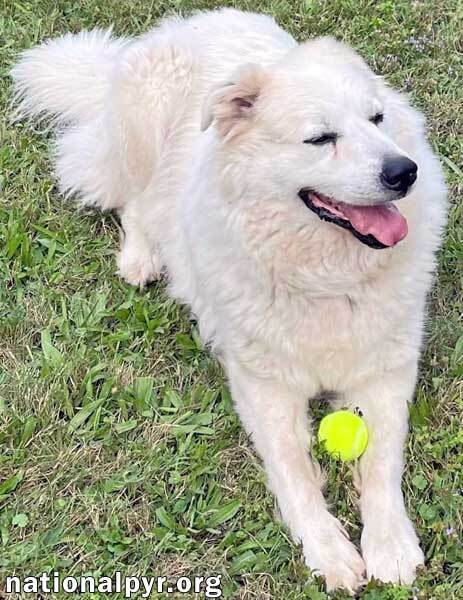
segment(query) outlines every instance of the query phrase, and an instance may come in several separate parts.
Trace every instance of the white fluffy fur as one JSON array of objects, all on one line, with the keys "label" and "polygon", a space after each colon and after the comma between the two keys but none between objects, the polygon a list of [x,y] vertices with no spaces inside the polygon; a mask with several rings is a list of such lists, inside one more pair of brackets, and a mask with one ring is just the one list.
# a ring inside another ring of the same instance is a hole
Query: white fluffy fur
[{"label": "white fluffy fur", "polygon": [[[144,285],[166,268],[172,295],[189,305],[198,320],[204,340],[215,348],[227,371],[237,410],[264,462],[283,517],[296,540],[301,540],[307,565],[325,576],[329,588],[358,589],[365,577],[410,584],[423,557],[401,493],[402,449],[407,433],[408,404],[413,394],[422,339],[425,306],[445,217],[445,188],[441,169],[425,139],[423,119],[404,99],[373,75],[359,56],[342,44],[326,37],[299,45],[269,17],[225,10],[197,15],[188,20],[169,20],[140,38],[122,42],[101,31],[66,36],[25,52],[13,71],[20,115],[52,115],[62,124],[57,143],[57,170],[63,192],[79,194],[81,204],[120,210],[125,236],[119,259],[120,274],[133,285]],[[336,393],[338,406],[360,407],[370,430],[370,444],[359,464],[360,505],[364,526],[359,554],[338,520],[328,512],[321,490],[321,475],[307,454],[312,440],[306,401],[325,389]],[[384,155],[405,153],[419,164],[419,177],[411,193],[397,204],[409,223],[409,235],[393,249],[373,250],[362,244],[348,232],[318,219],[296,196],[299,189],[306,186],[354,204],[369,204],[389,199],[377,180]],[[329,126],[341,133],[336,148],[305,145],[301,142]],[[377,129],[367,117],[383,109],[385,121]]]}]

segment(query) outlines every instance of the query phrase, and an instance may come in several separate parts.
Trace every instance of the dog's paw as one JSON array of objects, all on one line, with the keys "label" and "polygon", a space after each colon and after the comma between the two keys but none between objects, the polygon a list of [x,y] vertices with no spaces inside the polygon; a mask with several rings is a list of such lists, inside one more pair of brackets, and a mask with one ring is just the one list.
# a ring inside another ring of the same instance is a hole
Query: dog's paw
[{"label": "dog's paw", "polygon": [[412,524],[406,515],[394,515],[392,519],[384,520],[379,513],[375,520],[365,525],[362,535],[361,542],[362,552],[366,567],[368,580],[374,578],[383,582],[401,583],[407,585],[412,584],[415,578],[417,567],[424,564],[424,556]]},{"label": "dog's paw", "polygon": [[351,543],[345,530],[337,519],[330,516],[329,520],[323,524],[319,523],[318,531],[316,535],[305,538],[303,546],[306,563],[313,573],[325,577],[327,590],[330,591],[341,588],[353,595],[361,587],[365,584],[365,564],[355,546]]},{"label": "dog's paw", "polygon": [[118,258],[118,270],[119,274],[125,281],[131,285],[142,288],[149,283],[159,279],[162,266],[158,256],[147,251],[142,251],[124,247],[121,251]]}]

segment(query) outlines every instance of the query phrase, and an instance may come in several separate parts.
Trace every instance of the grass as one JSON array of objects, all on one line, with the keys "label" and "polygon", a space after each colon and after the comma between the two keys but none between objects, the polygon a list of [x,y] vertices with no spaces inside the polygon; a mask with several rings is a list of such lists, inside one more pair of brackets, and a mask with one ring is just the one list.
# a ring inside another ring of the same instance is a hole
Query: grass
[{"label": "grass", "polygon": [[[326,599],[322,581],[310,580],[299,551],[275,517],[274,499],[266,489],[264,473],[234,413],[222,373],[214,359],[203,350],[186,310],[171,302],[160,283],[143,292],[131,289],[115,276],[114,253],[117,248],[117,227],[110,215],[78,214],[56,194],[50,166],[48,137],[25,125],[8,125],[9,67],[19,50],[66,31],[114,24],[118,33],[136,34],[150,27],[165,13],[217,6],[208,0],[23,0],[0,0],[1,136],[0,285],[0,591],[6,574],[24,575],[56,570],[68,574],[112,575],[117,569],[129,574],[184,575],[221,574],[225,598]],[[372,584],[360,595],[365,600],[463,598],[462,513],[463,464],[461,423],[463,412],[463,284],[462,169],[463,141],[462,36],[463,5],[457,0],[390,1],[348,0],[323,1],[242,0],[222,4],[270,12],[299,39],[319,34],[334,34],[355,46],[376,70],[396,86],[410,91],[413,100],[428,116],[430,138],[445,167],[452,198],[448,232],[440,260],[439,279],[431,298],[428,338],[415,405],[411,409],[411,431],[404,491],[426,553],[427,565],[412,590]],[[360,529],[349,468],[325,464],[328,474],[327,495],[334,510],[358,541]]]}]

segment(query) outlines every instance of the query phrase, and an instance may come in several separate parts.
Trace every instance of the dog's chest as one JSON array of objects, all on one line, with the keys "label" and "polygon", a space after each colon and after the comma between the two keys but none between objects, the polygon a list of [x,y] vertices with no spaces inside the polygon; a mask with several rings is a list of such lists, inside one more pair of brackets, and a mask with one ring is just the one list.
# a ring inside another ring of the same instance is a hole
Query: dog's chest
[{"label": "dog's chest", "polygon": [[311,362],[315,362],[318,356],[325,356],[328,352],[334,354],[346,351],[351,353],[365,344],[365,332],[366,316],[364,311],[360,311],[352,297],[346,295],[335,299],[323,299],[304,304],[275,311],[272,319],[282,340],[291,339],[295,354],[309,358]]},{"label": "dog's chest", "polygon": [[260,336],[256,339],[254,357],[285,376],[293,379],[298,386],[306,387],[306,381],[317,382],[319,389],[341,390],[353,380],[379,368],[383,360],[383,354],[393,342],[392,330],[396,325],[396,314],[379,303],[360,302],[347,294],[336,298],[303,302],[279,307],[275,306],[259,329],[266,337]]}]

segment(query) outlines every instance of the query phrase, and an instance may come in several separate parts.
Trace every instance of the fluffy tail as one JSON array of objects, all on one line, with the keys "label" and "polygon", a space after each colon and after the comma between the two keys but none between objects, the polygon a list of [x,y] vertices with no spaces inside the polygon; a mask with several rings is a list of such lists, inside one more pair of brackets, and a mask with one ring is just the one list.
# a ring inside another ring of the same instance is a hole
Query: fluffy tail
[{"label": "fluffy tail", "polygon": [[69,34],[24,52],[12,71],[16,104],[15,117],[51,117],[58,128],[56,146],[55,168],[62,193],[77,196],[81,205],[92,205],[104,209],[121,208],[144,190],[152,178],[167,140],[172,138],[182,115],[181,107],[186,108],[194,71],[194,61],[189,52],[172,45],[168,35],[152,33],[137,40],[112,39],[110,31],[94,30],[73,35]]},{"label": "fluffy tail", "polygon": [[77,34],[69,33],[57,39],[47,41],[41,45],[23,52],[18,63],[11,71],[14,84],[14,102],[16,107],[13,113],[13,118],[53,116],[58,122],[82,121],[94,118],[101,112],[103,104],[109,85],[109,75],[113,66],[115,59],[127,42],[123,39],[112,39],[110,30],[84,31]]},{"label": "fluffy tail", "polygon": [[41,45],[23,52],[18,63],[11,71],[13,82],[13,121],[28,117],[51,118],[52,125],[58,125],[55,152],[55,169],[62,193],[68,196],[76,196],[82,206],[97,206],[103,209],[119,208],[123,203],[126,195],[121,170],[121,152],[111,129],[105,121],[112,81],[112,76],[119,58],[127,44],[128,40],[112,38],[110,30],[97,30],[68,34],[56,39],[47,41]]}]

